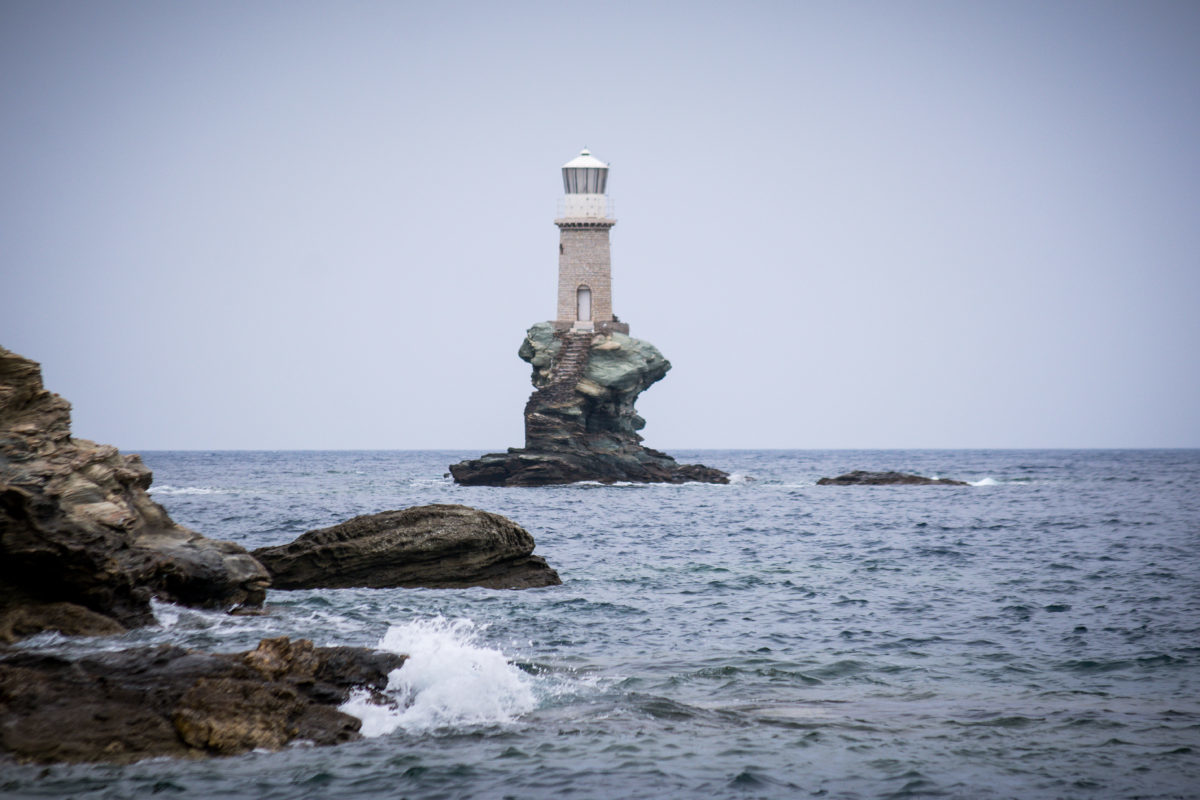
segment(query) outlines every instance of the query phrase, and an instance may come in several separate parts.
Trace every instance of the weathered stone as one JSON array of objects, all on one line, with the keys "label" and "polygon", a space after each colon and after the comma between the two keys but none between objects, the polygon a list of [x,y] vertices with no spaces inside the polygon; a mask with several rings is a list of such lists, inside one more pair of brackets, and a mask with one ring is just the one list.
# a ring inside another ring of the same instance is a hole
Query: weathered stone
[{"label": "weathered stone", "polygon": [[212,540],[177,524],[146,494],[153,477],[137,455],[124,456],[114,447],[71,437],[69,403],[43,388],[39,365],[0,347],[0,620],[0,638],[11,639],[45,630],[58,630],[68,633],[110,633],[117,629],[80,614],[47,613],[48,603],[77,605],[124,627],[153,623],[148,600],[153,596],[188,605],[219,607],[261,604],[270,576],[237,544]]},{"label": "weathered stone", "polygon": [[299,730],[293,721],[302,713],[304,705],[295,689],[289,686],[229,678],[201,678],[185,693],[172,715],[172,721],[182,740],[189,747],[222,755],[232,755],[258,748],[278,750],[298,734]]},{"label": "weathered stone", "polygon": [[399,587],[458,588],[474,586],[502,589],[514,589],[557,585],[562,581],[541,557],[532,555],[534,540],[528,532],[503,516],[459,505],[428,505],[361,516],[331,527],[305,533],[289,544],[255,550],[253,555],[269,569],[276,589],[365,587]]},{"label": "weathered stone", "polygon": [[821,478],[816,485],[868,485],[872,486],[885,485],[937,485],[968,486],[966,482],[948,479],[931,478],[895,472],[872,472],[858,470],[833,478]]},{"label": "weathered stone", "polygon": [[126,632],[126,628],[114,619],[73,603],[64,602],[42,603],[26,599],[20,602],[10,602],[0,612],[0,643],[13,643],[25,637],[49,630],[54,630],[67,635],[79,636],[117,635]]},{"label": "weathered stone", "polygon": [[727,473],[700,465],[681,465],[668,455],[642,446],[639,432],[646,423],[633,406],[639,394],[666,375],[672,365],[652,344],[618,332],[569,340],[550,323],[539,323],[530,328],[517,354],[533,366],[531,379],[536,389],[525,407],[526,447],[453,464],[449,469],[457,483],[468,485],[532,486],[587,481],[610,483],[621,481],[682,483],[691,481],[728,483]]},{"label": "weathered stone", "polygon": [[279,638],[261,640],[257,649],[244,655],[243,659],[246,664],[270,680],[276,680],[286,675],[305,680],[313,678],[321,664],[311,640],[298,640],[294,642],[285,637]]},{"label": "weathered stone", "polygon": [[358,686],[377,692],[386,686],[389,673],[403,665],[405,656],[350,647],[314,648],[309,640],[265,639],[254,652],[235,654],[210,654],[167,645],[100,654],[71,661],[47,654],[21,653],[0,660],[0,750],[22,761],[44,763],[102,761],[123,763],[156,756],[232,755],[257,748],[278,749],[299,738],[322,746],[358,738],[359,719],[336,710]]}]

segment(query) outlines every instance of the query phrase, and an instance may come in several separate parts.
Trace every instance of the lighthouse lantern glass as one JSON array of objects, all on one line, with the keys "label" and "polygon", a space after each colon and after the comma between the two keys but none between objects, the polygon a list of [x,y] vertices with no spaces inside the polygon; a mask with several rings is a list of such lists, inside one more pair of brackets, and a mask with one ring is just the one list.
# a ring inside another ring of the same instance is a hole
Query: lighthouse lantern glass
[{"label": "lighthouse lantern glass", "polygon": [[596,167],[563,167],[563,173],[564,189],[567,194],[605,194],[608,168]]}]

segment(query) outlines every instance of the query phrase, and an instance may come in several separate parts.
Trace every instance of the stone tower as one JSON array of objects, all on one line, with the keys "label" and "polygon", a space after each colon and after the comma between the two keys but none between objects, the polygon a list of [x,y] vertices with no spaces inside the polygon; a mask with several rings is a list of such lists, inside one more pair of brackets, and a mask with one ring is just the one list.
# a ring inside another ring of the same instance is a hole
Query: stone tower
[{"label": "stone tower", "polygon": [[580,155],[562,167],[565,197],[561,205],[561,216],[554,221],[560,230],[558,295],[555,328],[560,330],[575,329],[628,333],[628,326],[619,322],[612,312],[610,230],[617,222],[611,218],[606,188],[608,165],[592,156],[585,148]]}]

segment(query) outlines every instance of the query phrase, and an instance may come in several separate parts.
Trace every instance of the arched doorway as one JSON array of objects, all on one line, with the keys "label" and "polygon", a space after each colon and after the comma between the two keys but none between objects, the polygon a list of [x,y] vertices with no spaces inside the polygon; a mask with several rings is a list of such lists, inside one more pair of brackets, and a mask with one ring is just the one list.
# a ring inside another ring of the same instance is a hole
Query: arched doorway
[{"label": "arched doorway", "polygon": [[585,286],[580,286],[577,291],[577,320],[582,322],[591,321],[592,316],[591,307],[591,292],[589,287]]}]

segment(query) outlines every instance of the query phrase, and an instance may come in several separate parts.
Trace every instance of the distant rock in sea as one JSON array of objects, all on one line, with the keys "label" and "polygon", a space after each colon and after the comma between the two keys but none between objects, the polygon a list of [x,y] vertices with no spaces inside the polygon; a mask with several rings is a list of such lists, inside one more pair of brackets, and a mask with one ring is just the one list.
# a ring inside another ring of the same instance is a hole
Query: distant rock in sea
[{"label": "distant rock in sea", "polygon": [[932,478],[896,472],[873,472],[857,470],[834,478],[822,478],[817,481],[817,485],[836,485],[840,486],[857,485],[879,486],[884,485],[935,485],[966,486],[971,485],[965,482],[949,479]]},{"label": "distant rock in sea", "polygon": [[633,407],[639,394],[665,376],[671,365],[653,345],[614,330],[604,332],[557,330],[553,324],[545,321],[529,328],[518,355],[533,366],[532,381],[536,388],[525,408],[525,447],[486,455],[449,466],[455,481],[462,485],[535,486],[585,481],[682,483],[687,482],[729,483],[727,473],[701,465],[680,465],[670,455],[642,446],[639,432],[646,424]]},{"label": "distant rock in sea", "polygon": [[261,604],[270,579],[265,569],[241,547],[230,542],[212,540],[175,523],[147,493],[153,477],[137,455],[124,456],[114,447],[71,437],[69,403],[44,389],[39,364],[0,347],[0,642],[10,642],[47,629],[70,634],[107,634],[154,622],[149,603],[151,596],[179,604],[216,608]]},{"label": "distant rock in sea", "polygon": [[211,654],[168,645],[100,653],[73,660],[38,652],[19,653],[0,660],[0,751],[25,762],[130,762],[152,757],[232,755],[259,749],[277,750],[297,740],[325,746],[359,738],[360,720],[338,710],[354,689],[365,689],[378,699],[387,685],[389,673],[403,665],[406,656],[351,647],[314,647],[310,640],[263,639],[254,651],[230,654]]},{"label": "distant rock in sea", "polygon": [[359,587],[379,588],[392,587],[461,588],[475,586],[499,589],[522,589],[562,584],[558,574],[539,556],[532,555],[534,539],[524,528],[500,515],[460,505],[435,504],[360,516],[338,525],[305,533],[289,544],[258,549],[252,554],[269,569],[276,589],[295,589]]}]

